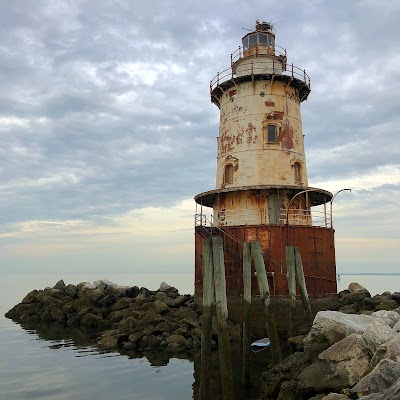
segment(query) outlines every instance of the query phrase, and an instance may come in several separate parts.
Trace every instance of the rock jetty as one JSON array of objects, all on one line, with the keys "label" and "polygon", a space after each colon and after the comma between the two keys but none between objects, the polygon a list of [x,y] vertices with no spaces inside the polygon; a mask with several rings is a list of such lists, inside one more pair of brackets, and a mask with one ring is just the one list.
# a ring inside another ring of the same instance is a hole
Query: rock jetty
[{"label": "rock jetty", "polygon": [[352,399],[377,400],[391,400],[400,399],[400,294],[387,292],[371,297],[368,291],[358,284],[351,284],[348,290],[341,292],[332,306],[340,311],[321,311],[317,313],[311,329],[307,335],[288,339],[290,343],[297,346],[297,351],[262,375],[262,400],[339,400]]},{"label": "rock jetty", "polygon": [[[63,326],[95,330],[98,334],[97,344],[105,348],[144,349],[166,348],[178,351],[184,349],[199,348],[201,341],[201,311],[191,295],[180,295],[177,289],[163,282],[157,291],[152,291],[145,288],[119,286],[104,279],[93,283],[83,282],[77,285],[67,285],[61,280],[52,287],[41,290],[34,290],[27,294],[20,304],[13,307],[5,316],[17,322],[34,324],[53,323]],[[229,322],[230,338],[234,341],[240,340],[240,325]],[[213,344],[216,345],[217,333],[214,328],[213,339]]]}]

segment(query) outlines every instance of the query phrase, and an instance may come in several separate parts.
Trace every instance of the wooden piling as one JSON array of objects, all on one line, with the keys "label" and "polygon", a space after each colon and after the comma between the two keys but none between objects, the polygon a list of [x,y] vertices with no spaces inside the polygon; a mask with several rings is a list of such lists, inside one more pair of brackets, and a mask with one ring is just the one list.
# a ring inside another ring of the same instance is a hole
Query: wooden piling
[{"label": "wooden piling", "polygon": [[254,261],[258,282],[261,299],[264,306],[263,309],[267,325],[267,329],[270,341],[273,360],[274,364],[278,363],[282,360],[279,340],[276,327],[275,320],[271,304],[270,294],[267,276],[264,262],[259,241],[251,241],[251,254]]},{"label": "wooden piling", "polygon": [[233,388],[233,381],[231,360],[230,347],[230,340],[227,320],[228,316],[225,273],[223,245],[222,238],[217,236],[218,237],[212,237],[212,249],[214,269],[215,304],[217,321],[218,337],[218,344],[223,395],[224,400],[230,400],[234,397]]},{"label": "wooden piling", "polygon": [[212,329],[213,302],[214,296],[213,268],[212,247],[212,242],[211,238],[205,238],[203,243],[202,262],[203,288],[202,323],[201,352],[201,371],[200,394],[200,400],[207,400],[209,397],[209,375],[211,368],[211,351]]},{"label": "wooden piling", "polygon": [[251,246],[249,242],[244,243],[243,258],[243,281],[244,285],[243,298],[243,372],[243,376],[242,377],[243,381],[243,385],[250,385],[250,356],[251,334]]},{"label": "wooden piling", "polygon": [[308,329],[312,328],[311,327],[313,322],[313,318],[310,303],[306,286],[303,268],[301,257],[298,247],[294,247],[296,273],[299,285],[305,317]]},{"label": "wooden piling", "polygon": [[286,246],[286,264],[289,293],[290,302],[289,307],[289,335],[292,336],[295,334],[294,329],[294,320],[296,309],[296,267],[295,252],[293,246]]}]

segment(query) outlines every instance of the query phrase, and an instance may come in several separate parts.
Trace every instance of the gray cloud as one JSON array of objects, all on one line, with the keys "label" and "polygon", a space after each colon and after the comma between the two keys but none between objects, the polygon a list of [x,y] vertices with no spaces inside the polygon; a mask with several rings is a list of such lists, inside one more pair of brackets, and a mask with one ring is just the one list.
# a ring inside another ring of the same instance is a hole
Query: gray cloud
[{"label": "gray cloud", "polygon": [[[307,70],[311,78],[313,92],[302,107],[310,181],[321,181],[361,175],[387,165],[400,165],[399,121],[400,59],[399,28],[397,17],[400,6],[396,1],[379,2],[366,0],[355,2],[293,1],[217,2],[160,1],[150,4],[133,1],[78,1],[62,2],[19,0],[0,3],[0,159],[0,224],[39,219],[88,219],[124,212],[147,205],[166,206],[214,187],[215,175],[216,137],[218,133],[218,110],[209,102],[208,83],[217,72],[229,67],[230,53],[238,47],[245,28],[252,28],[257,17],[275,21],[278,44],[288,49],[289,61]],[[398,196],[398,187],[388,186],[385,190],[388,196]]]}]

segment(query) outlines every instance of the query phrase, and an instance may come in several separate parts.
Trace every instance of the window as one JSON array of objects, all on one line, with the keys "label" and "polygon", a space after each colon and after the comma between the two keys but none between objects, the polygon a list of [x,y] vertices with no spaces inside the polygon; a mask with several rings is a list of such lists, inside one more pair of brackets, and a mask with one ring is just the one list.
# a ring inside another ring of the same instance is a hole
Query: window
[{"label": "window", "polygon": [[277,140],[277,127],[274,125],[268,125],[267,130],[267,142],[270,143],[275,143]]},{"label": "window", "polygon": [[225,184],[233,184],[234,172],[234,168],[232,164],[228,164],[225,166],[224,179]]},{"label": "window", "polygon": [[293,166],[294,170],[294,176],[295,182],[301,182],[301,164],[299,162],[295,162]]},{"label": "window", "polygon": [[249,41],[248,36],[242,39],[243,49],[245,52],[248,49],[249,45]]},{"label": "window", "polygon": [[254,34],[249,36],[249,47],[253,47],[257,45],[257,34]]}]

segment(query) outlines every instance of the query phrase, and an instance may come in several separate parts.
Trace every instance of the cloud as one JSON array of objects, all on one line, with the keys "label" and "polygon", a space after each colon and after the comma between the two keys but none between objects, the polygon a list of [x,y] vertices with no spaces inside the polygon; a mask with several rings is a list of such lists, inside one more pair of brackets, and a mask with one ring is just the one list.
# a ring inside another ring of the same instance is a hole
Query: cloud
[{"label": "cloud", "polygon": [[[277,44],[287,48],[290,62],[306,70],[311,77],[312,91],[308,100],[301,105],[310,184],[334,191],[349,185],[355,189],[344,215],[349,219],[364,215],[363,227],[374,239],[384,231],[377,209],[394,207],[399,185],[399,128],[400,53],[398,15],[399,2],[387,0],[384,7],[378,2],[366,0],[349,3],[343,0],[334,3],[284,0],[278,3],[258,0],[252,3],[227,0],[217,2],[158,1],[152,5],[122,0],[53,2],[48,0],[0,3],[0,157],[0,215],[1,249],[15,249],[7,262],[29,265],[30,259],[17,254],[18,245],[23,245],[39,255],[52,249],[53,261],[65,265],[74,249],[94,249],[92,240],[95,236],[110,252],[87,265],[106,265],[115,256],[121,269],[130,258],[126,244],[122,260],[106,242],[115,244],[114,237],[138,237],[134,228],[131,232],[126,224],[135,226],[139,213],[159,215],[173,214],[183,200],[214,187],[218,109],[210,103],[208,82],[216,73],[230,67],[230,55],[240,44],[240,38],[252,27],[256,18],[273,20],[277,31]],[[335,199],[336,221],[341,224],[341,206],[346,196],[342,195]],[[156,235],[164,229],[152,220],[151,224],[139,226],[144,233],[148,227]],[[359,235],[348,222],[340,226],[343,236]],[[131,248],[140,253],[144,264],[151,259],[134,241]],[[397,230],[390,218],[385,217],[386,231]],[[165,240],[162,252],[174,252]],[[255,10],[267,10],[269,15],[255,15]],[[192,258],[185,252],[188,265],[192,268]],[[186,235],[192,241],[192,232],[178,230]]]}]

